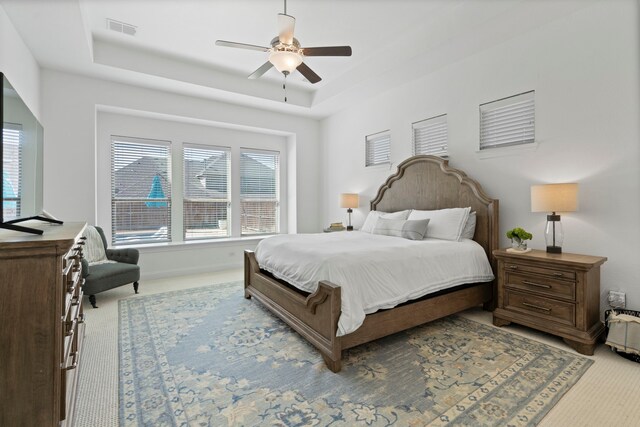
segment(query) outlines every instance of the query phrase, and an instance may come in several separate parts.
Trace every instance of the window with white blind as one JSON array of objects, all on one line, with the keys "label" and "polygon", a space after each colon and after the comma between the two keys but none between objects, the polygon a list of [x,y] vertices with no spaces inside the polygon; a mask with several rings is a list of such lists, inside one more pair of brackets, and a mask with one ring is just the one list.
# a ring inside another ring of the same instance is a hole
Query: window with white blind
[{"label": "window with white blind", "polygon": [[439,116],[412,123],[413,145],[414,155],[431,155],[443,157],[448,157],[448,133],[447,116],[444,114]]},{"label": "window with white blind", "polygon": [[21,214],[22,175],[22,161],[23,135],[22,125],[11,123],[3,123],[2,135],[3,149],[3,171],[2,184],[3,206],[3,219],[6,221],[18,218]]},{"label": "window with white blind", "polygon": [[164,141],[112,136],[111,147],[111,178],[112,240],[114,244],[166,242],[171,241],[171,181],[170,142]]},{"label": "window with white blind", "polygon": [[240,207],[241,235],[246,235],[279,233],[279,152],[262,150],[241,149],[240,166]]},{"label": "window with white blind", "polygon": [[230,197],[229,188],[231,164],[230,159],[230,148],[185,144],[183,148],[184,174],[183,212],[184,240],[207,239],[211,238],[226,237],[230,236]]},{"label": "window with white blind", "polygon": [[365,165],[366,167],[390,163],[390,154],[391,144],[390,131],[389,130],[366,136],[365,139],[365,150],[366,154]]},{"label": "window with white blind", "polygon": [[535,106],[534,97],[535,91],[528,92],[480,105],[480,150],[509,146],[533,143],[535,138]]}]

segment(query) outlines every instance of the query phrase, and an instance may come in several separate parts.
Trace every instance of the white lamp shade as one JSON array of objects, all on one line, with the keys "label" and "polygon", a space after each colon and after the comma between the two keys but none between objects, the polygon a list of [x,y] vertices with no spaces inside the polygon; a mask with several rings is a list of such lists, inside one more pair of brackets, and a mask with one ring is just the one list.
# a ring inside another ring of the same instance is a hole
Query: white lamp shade
[{"label": "white lamp shade", "polygon": [[577,210],[578,206],[578,184],[574,183],[564,183],[562,184],[553,184],[535,185],[531,186],[531,212],[572,212]]},{"label": "white lamp shade", "polygon": [[280,73],[286,71],[291,74],[302,62],[302,56],[297,53],[289,51],[272,51],[269,56],[269,60]]},{"label": "white lamp shade", "polygon": [[359,198],[358,194],[352,193],[342,193],[340,196],[340,207],[343,208],[358,208],[359,204]]}]

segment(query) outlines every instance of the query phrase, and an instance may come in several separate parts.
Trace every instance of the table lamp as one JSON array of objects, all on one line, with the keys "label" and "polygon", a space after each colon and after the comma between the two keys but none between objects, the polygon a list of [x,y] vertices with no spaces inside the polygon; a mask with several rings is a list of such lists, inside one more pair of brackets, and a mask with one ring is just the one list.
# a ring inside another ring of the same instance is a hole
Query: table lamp
[{"label": "table lamp", "polygon": [[547,222],[545,230],[545,239],[548,253],[563,253],[561,248],[563,241],[564,235],[558,212],[572,212],[577,210],[578,201],[577,196],[578,184],[574,183],[565,183],[561,184],[531,185],[531,212],[552,212],[547,217]]},{"label": "table lamp", "polygon": [[352,193],[342,193],[340,197],[340,206],[343,208],[347,208],[348,216],[348,220],[347,231],[352,231],[353,227],[351,224],[351,214],[353,208],[358,208],[359,202],[359,198],[358,194]]}]

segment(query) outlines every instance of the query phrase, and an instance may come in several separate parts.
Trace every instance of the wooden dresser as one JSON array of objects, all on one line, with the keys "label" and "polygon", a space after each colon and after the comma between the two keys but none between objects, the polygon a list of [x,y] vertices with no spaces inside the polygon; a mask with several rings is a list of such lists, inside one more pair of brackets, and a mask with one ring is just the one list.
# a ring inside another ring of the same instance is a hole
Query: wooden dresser
[{"label": "wooden dresser", "polygon": [[492,251],[498,262],[498,305],[493,314],[493,323],[497,326],[503,326],[513,322],[553,334],[561,336],[566,343],[582,354],[592,355],[598,338],[604,330],[604,326],[600,319],[600,266],[608,259],[603,257],[573,254],[569,253],[553,254],[537,249],[524,254],[511,253],[503,249]]},{"label": "wooden dresser", "polygon": [[72,422],[81,346],[84,329],[84,318],[82,306],[82,286],[81,263],[83,239],[81,235],[86,223],[69,223],[58,226],[29,221],[28,226],[44,229],[44,234],[40,236],[4,230],[0,231],[0,360],[0,426],[70,426]]}]

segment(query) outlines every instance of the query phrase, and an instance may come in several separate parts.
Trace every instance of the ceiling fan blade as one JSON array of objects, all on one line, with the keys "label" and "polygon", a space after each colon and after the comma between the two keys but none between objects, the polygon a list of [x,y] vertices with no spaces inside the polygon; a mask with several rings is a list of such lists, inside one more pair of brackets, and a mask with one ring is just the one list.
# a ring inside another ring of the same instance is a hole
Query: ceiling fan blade
[{"label": "ceiling fan blade", "polygon": [[265,52],[269,50],[269,48],[260,46],[242,43],[233,42],[221,40],[218,40],[214,43],[218,46],[237,48],[260,51]]},{"label": "ceiling fan blade", "polygon": [[310,83],[314,84],[322,80],[321,79],[321,78],[310,68],[303,62],[297,67],[297,69]]},{"label": "ceiling fan blade", "polygon": [[352,56],[352,50],[350,46],[327,46],[325,47],[306,47],[301,50],[304,56]]},{"label": "ceiling fan blade", "polygon": [[292,44],[295,25],[295,18],[292,16],[284,14],[278,14],[278,29],[279,39],[281,43],[286,44]]},{"label": "ceiling fan blade", "polygon": [[260,67],[250,75],[247,77],[250,79],[256,79],[260,77],[273,67],[273,64],[268,61]]}]

